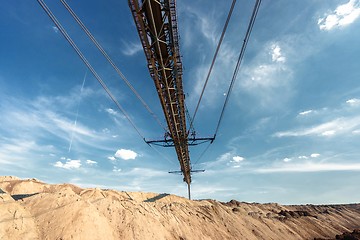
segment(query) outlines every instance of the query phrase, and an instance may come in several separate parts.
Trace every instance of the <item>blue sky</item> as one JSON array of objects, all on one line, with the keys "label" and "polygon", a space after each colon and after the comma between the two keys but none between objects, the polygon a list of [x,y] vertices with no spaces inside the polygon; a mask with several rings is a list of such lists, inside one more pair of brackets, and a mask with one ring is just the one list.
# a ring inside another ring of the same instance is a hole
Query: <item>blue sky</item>
[{"label": "blue sky", "polygon": [[[360,202],[360,71],[360,0],[333,0],[275,1],[263,0],[225,115],[216,140],[200,160],[199,156],[208,145],[189,148],[194,169],[205,169],[206,173],[193,174],[192,194],[195,199],[211,198],[223,201],[233,199],[252,202],[277,202],[285,204],[316,203],[339,203]],[[175,150],[147,146],[110,99],[36,1],[4,1],[0,7],[1,40],[0,49],[0,175],[14,175],[25,178],[35,178],[52,183],[70,182],[85,187],[109,188],[128,191],[165,192],[187,197],[187,188],[180,175],[169,175],[166,171],[179,169]],[[91,1],[81,2],[68,0],[69,4],[151,108],[165,123],[154,85],[149,75],[145,58],[127,1]],[[194,110],[231,3],[231,1],[185,0],[177,2],[180,48],[184,69],[183,79],[187,105],[191,115]],[[238,0],[215,66],[194,124],[199,137],[213,135],[242,43],[254,1]],[[164,132],[132,93],[83,32],[59,1],[46,1],[49,6],[146,138],[161,139]]]}]

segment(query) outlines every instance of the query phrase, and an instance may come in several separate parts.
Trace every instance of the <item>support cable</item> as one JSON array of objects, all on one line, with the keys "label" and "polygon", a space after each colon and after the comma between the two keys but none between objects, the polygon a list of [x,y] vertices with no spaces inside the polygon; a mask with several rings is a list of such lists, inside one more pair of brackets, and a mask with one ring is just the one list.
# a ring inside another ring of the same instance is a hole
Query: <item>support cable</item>
[{"label": "support cable", "polygon": [[154,147],[152,145],[148,144],[150,147],[151,148],[156,152],[162,157],[166,160],[171,164],[174,166],[177,166],[176,162],[173,160],[172,160],[167,156],[158,150]]},{"label": "support cable", "polygon": [[133,127],[141,138],[145,141],[145,139],[129,116],[124,109],[116,99],[107,86],[103,81],[89,62],[71,38],[52,12],[47,6],[43,0],[37,0],[38,2],[57,27],[68,42],[76,52],[77,54],[92,73],[111,99],[116,105]]},{"label": "support cable", "polygon": [[242,46],[237,62],[233,75],[228,91],[226,97],[217,125],[214,135],[215,139],[223,118],[224,112],[228,103],[229,97],[233,88],[235,81],[236,80],[240,65],[244,56],[244,55],[247,45],[249,39],[255,22],[256,18],[261,2],[261,0],[256,0],[250,21],[248,27]]},{"label": "support cable", "polygon": [[[184,103],[185,110],[185,114],[187,118],[188,121],[191,122],[192,122],[192,120],[190,116],[190,114],[187,107],[186,103]],[[195,130],[193,126],[191,124],[188,131],[188,136],[190,131],[193,132],[190,134],[195,133]]]},{"label": "support cable", "polygon": [[140,101],[150,114],[165,131],[166,132],[167,130],[165,126],[164,126],[156,115],[150,108],[148,105],[127,79],[107,53],[95,38],[84,24],[68,4],[65,0],[61,0],[61,1],[64,6],[72,16],[77,23],[79,24],[82,29],[87,35],[111,65],[126,84]]},{"label": "support cable", "polygon": [[199,156],[198,158],[193,165],[194,168],[197,164],[202,158],[208,150],[211,145],[212,142],[208,144],[208,145]]},{"label": "support cable", "polygon": [[221,45],[229,22],[236,2],[236,0],[233,0],[224,26],[214,55],[208,73],[201,93],[196,107],[190,124],[190,130],[193,126],[193,123],[195,119],[198,109],[204,93],[206,87],[209,79],[212,72],[213,67],[215,62]]}]

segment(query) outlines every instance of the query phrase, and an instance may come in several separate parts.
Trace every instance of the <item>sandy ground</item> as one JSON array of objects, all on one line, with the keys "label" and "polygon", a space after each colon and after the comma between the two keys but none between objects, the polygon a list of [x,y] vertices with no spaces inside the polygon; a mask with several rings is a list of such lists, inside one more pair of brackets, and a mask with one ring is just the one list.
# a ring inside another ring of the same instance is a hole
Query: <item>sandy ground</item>
[{"label": "sandy ground", "polygon": [[34,179],[21,180],[15,177],[0,177],[0,239],[158,239],[175,239],[179,240],[192,239],[310,239],[318,238],[323,239],[335,239],[335,235],[340,235],[345,232],[351,232],[355,229],[360,227],[360,204],[317,206],[313,205],[291,206],[282,206],[274,203],[268,204],[244,203],[233,200],[227,203],[210,200],[193,201],[173,195],[136,192],[127,192],[99,189],[85,189],[69,184],[50,185]]}]

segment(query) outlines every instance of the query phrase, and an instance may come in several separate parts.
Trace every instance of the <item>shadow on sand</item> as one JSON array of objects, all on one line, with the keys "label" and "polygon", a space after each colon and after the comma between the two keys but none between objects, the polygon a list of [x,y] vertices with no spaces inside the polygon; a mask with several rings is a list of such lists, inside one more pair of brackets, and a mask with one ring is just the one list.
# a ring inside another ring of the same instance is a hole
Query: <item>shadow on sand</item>
[{"label": "shadow on sand", "polygon": [[[10,195],[15,201],[24,199],[25,198],[33,196],[38,194],[40,193],[33,193],[31,194],[20,194]],[[7,193],[0,188],[0,194],[5,194]]]},{"label": "shadow on sand", "polygon": [[12,198],[16,201],[21,200],[25,198],[33,196],[38,194],[40,193],[34,193],[30,194],[21,194],[11,195]]},{"label": "shadow on sand", "polygon": [[160,194],[152,198],[150,198],[143,201],[145,202],[154,202],[165,197],[169,195],[170,194],[164,193],[162,194]]}]

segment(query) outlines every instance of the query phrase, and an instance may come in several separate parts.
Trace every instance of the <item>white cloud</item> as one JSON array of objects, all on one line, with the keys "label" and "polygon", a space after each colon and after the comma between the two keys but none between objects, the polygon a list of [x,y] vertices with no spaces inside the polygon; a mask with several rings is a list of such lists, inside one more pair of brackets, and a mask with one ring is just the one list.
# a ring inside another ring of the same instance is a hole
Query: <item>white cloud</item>
[{"label": "white cloud", "polygon": [[358,129],[351,132],[354,134],[360,134],[360,129]]},{"label": "white cloud", "polygon": [[125,149],[120,149],[115,153],[115,157],[120,158],[124,160],[131,160],[135,159],[138,155],[137,153],[131,150]]},{"label": "white cloud", "polygon": [[319,18],[318,21],[319,28],[322,30],[326,30],[328,31],[336,27],[343,27],[352,23],[360,16],[360,1],[358,0],[349,0],[349,2],[345,4],[340,5],[330,14],[322,18]]},{"label": "white cloud", "polygon": [[233,162],[239,163],[240,162],[245,160],[246,159],[240,156],[235,156],[231,159],[233,159]]},{"label": "white cloud", "polygon": [[354,98],[347,100],[346,103],[352,106],[355,106],[360,105],[360,99]]},{"label": "white cloud", "polygon": [[120,172],[123,170],[119,168],[118,168],[115,166],[114,166],[112,171],[115,172]]},{"label": "white cloud", "polygon": [[59,30],[56,26],[52,26],[52,30],[56,33],[60,32],[59,31]]},{"label": "white cloud", "polygon": [[[243,66],[238,78],[241,79],[239,92],[245,91],[250,97],[254,99],[254,103],[268,109],[268,105],[272,105],[272,109],[281,108],[289,102],[287,101],[293,94],[292,84],[293,78],[293,71],[290,65],[286,63],[285,58],[282,54],[279,44],[270,43],[265,45],[264,49],[248,64]],[[271,59],[269,59],[269,52],[271,55]]]},{"label": "white cloud", "polygon": [[286,58],[282,55],[280,46],[276,44],[273,44],[271,48],[272,51],[270,53],[272,57],[272,61],[275,62],[282,62],[282,63],[286,61]]},{"label": "white cloud", "polygon": [[110,159],[108,160],[114,161],[117,159],[113,156],[111,156],[107,158]]},{"label": "white cloud", "polygon": [[108,108],[104,110],[111,115],[117,115],[117,111],[115,111],[115,110],[111,108]]},{"label": "white cloud", "polygon": [[[13,137],[18,138],[20,142],[26,136],[20,133],[26,132],[27,133],[26,137],[33,140],[31,141],[41,142],[47,141],[51,138],[57,141],[62,141],[62,144],[67,143],[68,144],[73,135],[73,141],[77,143],[77,147],[89,146],[109,150],[108,144],[102,144],[109,139],[96,130],[86,126],[79,120],[75,126],[74,120],[66,116],[74,106],[70,106],[57,99],[56,97],[39,97],[34,100],[23,100],[20,98],[16,99],[8,98],[1,103],[0,110],[0,115],[3,116],[0,129]],[[68,96],[69,100],[73,96]]]},{"label": "white cloud", "polygon": [[285,162],[289,162],[293,159],[289,158],[284,158],[283,161]]},{"label": "white cloud", "polygon": [[[52,145],[43,145],[39,143],[33,139],[28,139],[27,137],[21,138],[8,138],[3,135],[0,138],[0,165],[2,164],[13,165],[22,168],[27,168],[30,160],[36,161],[35,159],[39,160],[42,159],[46,162],[49,158],[47,153],[57,152],[57,149]],[[0,129],[1,132],[1,126]],[[1,166],[4,167],[4,165]]]},{"label": "white cloud", "polygon": [[233,152],[227,152],[217,157],[215,161],[211,161],[204,163],[206,169],[210,169],[214,167],[217,168],[222,168],[228,166],[238,165],[238,164],[245,159],[241,160],[243,158],[239,156],[233,156]]},{"label": "white cloud", "polygon": [[336,131],[334,130],[327,130],[329,131],[325,131],[320,134],[323,136],[331,136],[335,135]]},{"label": "white cloud", "polygon": [[315,158],[319,157],[321,155],[318,153],[314,153],[310,155],[310,157]]},{"label": "white cloud", "polygon": [[144,180],[148,178],[157,177],[166,177],[168,176],[168,172],[166,171],[162,171],[149,168],[134,168],[129,171],[125,172],[124,170],[123,175],[126,176],[135,176],[137,180]]},{"label": "white cloud", "polygon": [[58,161],[53,165],[56,167],[67,169],[77,169],[81,167],[81,160],[73,160],[69,159],[64,163],[60,162],[62,161]]},{"label": "white cloud", "polygon": [[123,48],[122,46],[121,50],[123,54],[128,56],[132,56],[136,54],[142,50],[143,49],[142,45],[140,41],[132,42],[130,43],[123,41]]},{"label": "white cloud", "polygon": [[86,164],[90,165],[90,166],[98,164],[96,163],[98,162],[91,160],[86,160]]},{"label": "white cloud", "polygon": [[340,134],[347,133],[353,131],[353,129],[359,126],[360,124],[360,116],[356,116],[358,117],[346,117],[338,118],[334,120],[304,129],[290,131],[278,132],[274,134],[274,136],[279,137],[288,137],[293,136],[291,137],[308,136],[314,135],[317,136],[326,136],[326,137],[335,135],[336,134]]},{"label": "white cloud", "polygon": [[334,171],[360,171],[360,163],[320,163],[304,162],[306,163],[294,164],[289,164],[281,166],[276,166],[268,168],[263,168],[256,170],[256,172],[263,173],[285,172],[313,172]]},{"label": "white cloud", "polygon": [[219,156],[216,161],[218,162],[222,162],[229,161],[231,156],[231,154],[232,153],[229,152],[225,153]]},{"label": "white cloud", "polygon": [[[210,11],[212,12],[206,11],[199,11],[199,10],[189,6],[182,10],[182,12],[186,17],[183,18],[183,25],[185,30],[182,39],[184,39],[184,45],[187,46],[193,43],[195,37],[202,37],[206,39],[210,44],[214,45],[217,43],[216,41],[219,35],[219,15],[216,10]],[[193,30],[195,25],[198,30],[199,35],[195,35]]]},{"label": "white cloud", "polygon": [[[202,100],[202,104],[212,108],[218,104],[216,102],[223,101],[225,96],[228,89],[228,84],[224,82],[219,81],[215,81],[215,79],[231,79],[235,63],[237,56],[236,48],[234,48],[224,42],[219,53],[206,88],[204,96]],[[194,79],[196,79],[195,86],[192,90],[193,91],[189,96],[189,102],[197,102],[200,95],[201,94],[210,65],[212,56],[208,55],[207,57],[203,59],[200,64],[191,69],[191,74],[194,75]]]},{"label": "white cloud", "polygon": [[303,155],[298,157],[300,159],[308,159],[308,157]]},{"label": "white cloud", "polygon": [[234,168],[240,168],[241,166],[241,164],[239,164],[245,160],[245,158],[240,156],[235,156],[231,158],[233,159],[231,161],[230,159],[230,164],[231,162],[233,166],[231,167]]},{"label": "white cloud", "polygon": [[275,64],[260,64],[255,67],[250,69],[246,69],[247,72],[245,72],[249,77],[243,84],[243,86],[247,89],[252,90],[258,88],[272,88],[280,86],[286,83],[279,76],[284,73],[288,71],[288,70],[285,66],[283,67],[279,66]]},{"label": "white cloud", "polygon": [[313,110],[305,110],[307,111],[300,112],[299,115],[307,115],[313,112]]}]

